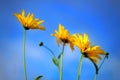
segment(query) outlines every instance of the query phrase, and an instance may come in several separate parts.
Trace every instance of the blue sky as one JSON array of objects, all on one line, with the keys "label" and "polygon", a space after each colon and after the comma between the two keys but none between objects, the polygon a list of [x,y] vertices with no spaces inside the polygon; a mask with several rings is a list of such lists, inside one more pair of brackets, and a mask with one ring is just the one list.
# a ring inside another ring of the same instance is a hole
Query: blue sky
[{"label": "blue sky", "polygon": [[[42,47],[37,46],[41,40],[42,41],[55,52],[55,55],[58,56],[58,55],[61,50],[61,45],[59,48],[57,45],[56,41],[54,37],[50,36],[51,33],[54,33],[54,29],[58,29],[58,24],[60,23],[65,26],[65,28],[69,30],[71,34],[76,33],[82,33],[82,35],[85,31],[87,33],[89,37],[91,42],[94,42],[95,45],[100,45],[104,50],[109,52],[110,54],[109,58],[104,64],[102,68],[99,73],[98,80],[119,80],[120,71],[119,66],[120,68],[120,58],[119,60],[120,52],[120,36],[119,38],[120,32],[120,1],[118,0],[73,0],[38,0],[29,0],[31,1],[25,0],[1,0],[0,3],[0,7],[1,11],[0,16],[0,28],[1,26],[0,33],[0,45],[1,43],[0,50],[0,80],[23,80],[23,55],[22,51],[23,37],[23,28],[16,18],[12,15],[15,13],[20,13],[23,8],[26,12],[29,12],[34,13],[35,16],[46,21],[41,25],[45,26],[46,30],[47,31],[35,30],[31,30],[27,31],[26,56],[27,54],[27,72],[28,80],[33,80],[36,76],[40,75],[44,75],[45,76],[45,80],[59,80],[59,73],[57,69],[52,62],[51,57],[51,56],[47,50]],[[80,56],[79,49],[77,48],[76,47],[74,52],[70,51],[69,45],[65,47],[63,70],[63,80],[75,80],[77,75],[77,69]],[[95,72],[94,67],[88,59],[84,59],[83,63],[82,70],[81,80],[93,80],[94,74]]]}]

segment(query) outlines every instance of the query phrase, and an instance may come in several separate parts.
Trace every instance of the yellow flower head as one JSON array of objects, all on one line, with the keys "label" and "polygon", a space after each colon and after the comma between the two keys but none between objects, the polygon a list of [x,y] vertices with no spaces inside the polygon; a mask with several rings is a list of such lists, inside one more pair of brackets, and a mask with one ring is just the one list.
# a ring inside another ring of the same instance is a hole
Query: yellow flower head
[{"label": "yellow flower head", "polygon": [[73,40],[75,45],[79,48],[80,48],[81,52],[84,52],[87,47],[89,46],[90,42],[86,33],[84,33],[84,38],[81,34],[75,35],[77,34],[73,34],[72,37]]},{"label": "yellow flower head", "polygon": [[21,14],[17,13],[14,14],[18,20],[23,26],[25,29],[36,29],[45,30],[45,28],[39,24],[41,24],[45,21],[44,20],[40,20],[37,18],[34,19],[34,14],[29,15],[31,14],[29,12],[27,16],[25,16],[25,11],[23,9]]},{"label": "yellow flower head", "polygon": [[99,47],[101,46],[96,46],[90,45],[90,42],[87,34],[85,32],[84,34],[84,38],[81,34],[75,35],[77,34],[73,34],[72,37],[74,45],[76,45],[81,51],[84,56],[88,58],[92,61],[97,64],[98,63],[98,59],[101,59],[100,54],[101,54],[105,55],[106,53]]},{"label": "yellow flower head", "polygon": [[64,26],[60,24],[59,23],[59,27],[58,31],[56,30],[55,29],[55,34],[53,34],[51,35],[56,37],[56,40],[58,44],[58,47],[61,43],[62,41],[64,45],[65,44],[69,43],[72,50],[74,50],[74,46],[71,40],[71,37],[69,32],[67,31],[69,30],[64,29]]}]

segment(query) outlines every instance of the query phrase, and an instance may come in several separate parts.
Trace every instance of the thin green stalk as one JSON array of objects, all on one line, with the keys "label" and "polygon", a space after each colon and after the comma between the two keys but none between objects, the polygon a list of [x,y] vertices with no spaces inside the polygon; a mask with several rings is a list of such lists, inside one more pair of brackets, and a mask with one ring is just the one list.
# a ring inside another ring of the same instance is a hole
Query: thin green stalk
[{"label": "thin green stalk", "polygon": [[95,74],[94,79],[94,80],[98,80],[97,79],[98,74]]},{"label": "thin green stalk", "polygon": [[77,80],[80,80],[80,74],[82,65],[82,61],[84,57],[83,53],[80,58],[80,61],[78,67],[78,71]]},{"label": "thin green stalk", "polygon": [[63,58],[64,48],[65,44],[63,44],[62,52],[60,58],[60,71],[59,69],[60,73],[60,80],[62,80],[62,76],[63,66]]},{"label": "thin green stalk", "polygon": [[63,58],[63,54],[61,54],[60,63],[60,80],[62,80],[62,70]]},{"label": "thin green stalk", "polygon": [[52,55],[52,59],[53,63],[57,66],[58,70],[59,70],[58,64],[59,66],[58,60],[55,56],[54,53],[50,48],[43,44],[43,42],[40,42],[39,46],[43,46],[45,48],[49,51],[50,51]]},{"label": "thin green stalk", "polygon": [[102,66],[104,62],[107,57],[108,56],[105,56],[101,64],[102,65],[100,65],[98,70],[100,70],[100,69]]},{"label": "thin green stalk", "polygon": [[42,46],[51,52],[53,57],[55,57],[55,56],[52,50],[46,46],[44,45]]},{"label": "thin green stalk", "polygon": [[27,76],[26,67],[26,29],[24,29],[24,37],[23,46],[23,50],[24,62],[24,80],[27,80]]},{"label": "thin green stalk", "polygon": [[97,80],[98,73],[103,64],[105,60],[108,56],[108,53],[107,53],[104,58],[102,62],[98,68],[98,70],[94,77],[94,80]]}]

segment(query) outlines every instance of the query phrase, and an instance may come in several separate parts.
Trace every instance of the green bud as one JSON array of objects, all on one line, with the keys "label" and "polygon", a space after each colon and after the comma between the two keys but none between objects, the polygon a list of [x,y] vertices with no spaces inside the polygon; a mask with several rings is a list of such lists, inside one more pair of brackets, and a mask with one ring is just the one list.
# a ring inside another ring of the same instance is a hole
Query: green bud
[{"label": "green bud", "polygon": [[110,53],[106,52],[106,58],[108,58],[109,54]]},{"label": "green bud", "polygon": [[40,41],[39,46],[43,46],[43,42],[41,42]]},{"label": "green bud", "polygon": [[54,57],[53,56],[52,60],[54,64],[58,67],[58,60]]}]

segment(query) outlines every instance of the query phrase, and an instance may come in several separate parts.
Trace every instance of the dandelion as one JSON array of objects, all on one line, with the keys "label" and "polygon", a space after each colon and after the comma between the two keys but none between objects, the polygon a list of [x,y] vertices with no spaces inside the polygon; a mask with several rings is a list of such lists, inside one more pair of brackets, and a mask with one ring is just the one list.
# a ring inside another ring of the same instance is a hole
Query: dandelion
[{"label": "dandelion", "polygon": [[62,67],[63,61],[63,57],[64,47],[66,44],[70,44],[71,51],[72,50],[74,50],[74,45],[73,45],[71,37],[69,31],[65,29],[63,25],[59,24],[59,28],[57,32],[57,30],[55,30],[55,34],[53,34],[51,35],[56,37],[56,40],[59,47],[62,42],[63,44],[63,46],[62,51],[59,56],[58,58],[60,59],[59,67],[60,75],[60,80],[62,80],[62,69],[63,65]]},{"label": "dandelion", "polygon": [[31,14],[29,12],[27,16],[25,16],[25,12],[23,9],[21,14],[17,13],[14,14],[14,15],[22,25],[24,28],[24,35],[23,48],[24,64],[24,80],[27,80],[27,76],[26,65],[26,49],[25,51],[26,45],[26,30],[32,29],[36,29],[45,30],[45,28],[44,27],[39,24],[41,24],[45,21],[44,20],[40,20],[37,18],[34,19],[34,14],[29,15]]},{"label": "dandelion", "polygon": [[98,60],[101,59],[100,55],[106,55],[106,53],[99,47],[101,46],[96,45],[98,46],[91,45],[90,41],[87,34],[85,32],[83,37],[81,34],[75,35],[77,34],[73,34],[72,37],[72,38],[74,42],[73,42],[80,50],[82,54],[82,56],[81,56],[79,65],[78,70],[78,75],[77,80],[81,79],[80,78],[80,72],[82,63],[82,59],[85,57],[92,61],[95,66],[97,71],[96,72],[97,74],[98,70],[98,66],[97,68]]}]

